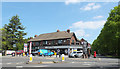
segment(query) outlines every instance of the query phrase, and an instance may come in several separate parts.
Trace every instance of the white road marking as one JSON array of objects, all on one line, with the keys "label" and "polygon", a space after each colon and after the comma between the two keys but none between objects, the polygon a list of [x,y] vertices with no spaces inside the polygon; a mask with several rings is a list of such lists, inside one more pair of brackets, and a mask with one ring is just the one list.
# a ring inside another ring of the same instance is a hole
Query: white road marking
[{"label": "white road marking", "polygon": [[48,59],[55,59],[53,58],[45,58]]},{"label": "white road marking", "polygon": [[16,68],[22,68],[24,66],[16,66]]},{"label": "white road marking", "polygon": [[11,63],[5,63],[8,64],[13,64]]},{"label": "white road marking", "polygon": [[82,64],[85,65],[91,65],[89,64]]},{"label": "white road marking", "polygon": [[34,67],[47,67],[49,65],[42,65],[40,66],[31,66]]},{"label": "white road marking", "polygon": [[25,62],[19,62],[17,63],[0,63],[1,64],[21,64]]},{"label": "white road marking", "polygon": [[83,63],[87,63],[89,62],[85,62]]},{"label": "white road marking", "polygon": [[101,58],[98,58],[98,60],[101,60]]},{"label": "white road marking", "polygon": [[17,63],[15,64],[19,64],[21,63]]}]

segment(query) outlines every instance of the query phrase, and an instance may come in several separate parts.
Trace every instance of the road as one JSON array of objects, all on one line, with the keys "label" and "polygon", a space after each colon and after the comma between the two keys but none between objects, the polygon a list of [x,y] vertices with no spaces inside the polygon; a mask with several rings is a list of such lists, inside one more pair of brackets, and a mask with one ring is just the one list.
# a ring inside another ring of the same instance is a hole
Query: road
[{"label": "road", "polygon": [[[7,56],[3,56],[2,59],[2,63],[1,62],[0,65],[1,63],[3,68],[4,67],[101,67],[99,68],[106,67],[119,67],[118,63],[119,63],[117,58],[91,58],[87,59],[79,58],[70,58],[66,57],[64,62],[61,62],[61,59],[62,58],[48,57],[39,57],[37,56],[33,57],[33,62],[31,64],[27,64],[25,63],[29,61],[29,57],[24,56],[26,57],[19,56],[21,57],[16,56],[16,57]],[[50,63],[54,61],[56,62],[60,62],[60,63]],[[39,64],[37,64],[41,62],[45,62],[46,63]]]}]

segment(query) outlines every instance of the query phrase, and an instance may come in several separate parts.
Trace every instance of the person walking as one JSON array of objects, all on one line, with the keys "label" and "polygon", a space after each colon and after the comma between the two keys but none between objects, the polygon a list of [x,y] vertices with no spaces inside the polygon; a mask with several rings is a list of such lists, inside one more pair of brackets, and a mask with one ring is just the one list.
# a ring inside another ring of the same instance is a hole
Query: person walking
[{"label": "person walking", "polygon": [[81,42],[83,49],[83,58],[88,58],[87,48],[88,44],[88,42],[84,40]]}]

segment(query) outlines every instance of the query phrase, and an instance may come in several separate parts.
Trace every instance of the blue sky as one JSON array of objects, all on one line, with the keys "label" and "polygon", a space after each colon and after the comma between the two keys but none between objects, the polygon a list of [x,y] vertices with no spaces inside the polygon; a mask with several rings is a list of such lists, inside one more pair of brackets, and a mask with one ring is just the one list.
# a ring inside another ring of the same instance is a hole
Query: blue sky
[{"label": "blue sky", "polygon": [[2,26],[9,23],[9,19],[13,16],[17,14],[21,20],[22,25],[23,25],[26,27],[25,32],[27,32],[27,34],[25,37],[25,38],[32,37],[35,35],[39,35],[45,33],[57,32],[55,31],[58,29],[61,31],[65,31],[70,28],[71,32],[75,32],[75,33],[79,39],[83,38],[87,40],[87,41],[91,43],[96,39],[100,32],[106,20],[109,15],[111,9],[114,9],[112,8],[118,5],[118,3],[116,2],[72,2],[66,1],[64,2],[3,2],[2,5]]}]

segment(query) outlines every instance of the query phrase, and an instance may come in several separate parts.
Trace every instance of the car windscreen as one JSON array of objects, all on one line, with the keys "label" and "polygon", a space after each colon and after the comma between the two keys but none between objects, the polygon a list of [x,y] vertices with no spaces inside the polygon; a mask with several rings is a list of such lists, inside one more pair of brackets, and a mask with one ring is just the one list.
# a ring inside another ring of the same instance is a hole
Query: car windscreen
[{"label": "car windscreen", "polygon": [[16,52],[20,52],[22,51],[18,51]]},{"label": "car windscreen", "polygon": [[72,53],[77,53],[75,52],[74,52]]},{"label": "car windscreen", "polygon": [[79,53],[83,53],[81,52],[76,52]]}]

